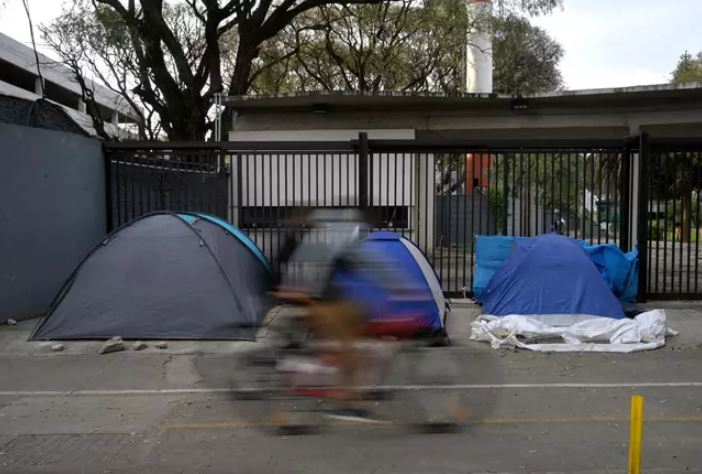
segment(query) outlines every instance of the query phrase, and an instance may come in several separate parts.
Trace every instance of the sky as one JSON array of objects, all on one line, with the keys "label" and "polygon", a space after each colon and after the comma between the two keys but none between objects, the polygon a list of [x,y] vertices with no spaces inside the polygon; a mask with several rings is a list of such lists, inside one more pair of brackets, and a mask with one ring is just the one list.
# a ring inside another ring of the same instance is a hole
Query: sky
[{"label": "sky", "polygon": [[[543,28],[564,47],[565,53],[561,63],[561,69],[567,89],[582,89],[668,83],[679,56],[686,50],[695,53],[702,50],[702,0],[563,0],[563,7],[548,15],[532,19],[532,22]],[[21,0],[0,0],[0,31],[20,41],[31,44],[27,21]],[[60,13],[63,0],[28,0],[35,26],[49,21]],[[36,31],[39,50],[52,57]]]}]

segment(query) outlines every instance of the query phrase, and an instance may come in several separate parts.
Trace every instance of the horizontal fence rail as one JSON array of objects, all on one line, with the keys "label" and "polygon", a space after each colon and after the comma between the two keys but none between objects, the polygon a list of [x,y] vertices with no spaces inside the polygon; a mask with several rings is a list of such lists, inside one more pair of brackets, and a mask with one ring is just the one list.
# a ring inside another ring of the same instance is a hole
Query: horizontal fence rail
[{"label": "horizontal fence rail", "polygon": [[[476,261],[476,235],[533,236],[553,231],[589,243],[617,245],[628,252],[636,242],[645,250],[641,291],[656,296],[675,294],[678,298],[700,295],[698,223],[702,166],[699,149],[684,140],[652,141],[645,153],[639,151],[639,140],[564,140],[421,143],[411,141],[369,140],[363,135],[350,142],[297,142],[119,143],[106,146],[109,218],[111,229],[154,210],[206,212],[226,219],[246,232],[279,270],[279,257],[289,235],[300,237],[310,231],[305,222],[311,212],[321,209],[359,209],[374,229],[394,231],[413,241],[431,261],[447,295],[471,295]],[[643,214],[635,199],[647,198]],[[648,169],[639,165],[642,157],[648,160]]]}]

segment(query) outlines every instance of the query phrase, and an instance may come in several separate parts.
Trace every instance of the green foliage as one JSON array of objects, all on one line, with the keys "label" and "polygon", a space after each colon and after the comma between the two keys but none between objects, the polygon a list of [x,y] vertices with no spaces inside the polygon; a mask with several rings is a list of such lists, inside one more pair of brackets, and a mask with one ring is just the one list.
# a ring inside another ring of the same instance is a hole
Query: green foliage
[{"label": "green foliage", "polygon": [[693,56],[687,51],[682,54],[675,69],[672,74],[673,75],[672,82],[676,84],[695,82],[702,82],[702,52],[697,53],[697,55]]},{"label": "green foliage", "polygon": [[505,218],[509,216],[508,204],[505,200],[504,189],[500,186],[496,186],[488,189],[488,201],[491,211],[495,217],[498,229],[501,229]]},{"label": "green foliage", "polygon": [[497,9],[501,12],[493,22],[480,18],[468,19],[464,0],[400,0],[375,4],[326,6],[301,16],[279,35],[263,45],[255,68],[252,90],[257,93],[273,95],[295,91],[326,90],[344,90],[371,93],[386,91],[453,94],[463,92],[466,39],[466,32],[471,28],[492,30],[494,34],[495,91],[504,93],[525,94],[558,89],[562,83],[558,65],[563,53],[562,48],[542,30],[532,25],[513,9],[520,9],[536,13],[551,10],[557,1],[500,2]]},{"label": "green foliage", "polygon": [[495,19],[495,34],[493,47],[494,63],[494,80],[496,92],[511,94],[529,94],[560,89],[563,83],[558,65],[564,53],[563,48],[542,29],[531,25],[527,19],[519,16],[510,16]]}]

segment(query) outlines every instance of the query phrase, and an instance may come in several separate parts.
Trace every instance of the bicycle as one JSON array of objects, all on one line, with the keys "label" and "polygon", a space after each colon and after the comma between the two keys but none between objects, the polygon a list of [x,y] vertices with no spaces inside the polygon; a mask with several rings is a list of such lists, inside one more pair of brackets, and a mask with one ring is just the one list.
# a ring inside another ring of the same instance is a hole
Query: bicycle
[{"label": "bicycle", "polygon": [[[275,434],[301,434],[312,433],[334,426],[351,426],[361,424],[379,427],[402,426],[429,432],[458,432],[468,419],[469,411],[461,405],[456,394],[448,401],[428,409],[422,390],[427,381],[437,383],[436,376],[424,377],[420,372],[422,361],[432,349],[428,347],[433,343],[425,328],[410,319],[371,321],[363,323],[363,335],[354,342],[359,364],[364,364],[364,381],[353,386],[344,386],[339,383],[342,378],[341,350],[338,341],[320,339],[305,326],[305,318],[311,306],[320,303],[305,296],[283,295],[283,300],[299,309],[297,314],[268,327],[268,345],[264,351],[244,357],[237,373],[255,373],[255,378],[244,381],[247,386],[235,390],[238,400],[259,401],[259,409],[248,412],[259,414],[253,424]],[[357,407],[370,405],[375,416],[369,419],[339,416],[339,407],[352,404]]]}]

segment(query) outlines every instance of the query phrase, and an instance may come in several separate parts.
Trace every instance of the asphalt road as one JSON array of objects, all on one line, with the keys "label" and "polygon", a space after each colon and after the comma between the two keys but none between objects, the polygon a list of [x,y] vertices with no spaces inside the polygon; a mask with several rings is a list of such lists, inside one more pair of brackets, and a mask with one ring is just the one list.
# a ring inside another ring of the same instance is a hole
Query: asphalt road
[{"label": "asphalt road", "polygon": [[[237,400],[236,391],[251,385],[253,374],[238,368],[241,352],[198,344],[195,354],[174,343],[169,351],[122,352],[103,356],[68,345],[63,353],[19,352],[20,342],[5,345],[12,350],[0,351],[0,472],[141,472],[331,473],[525,473],[624,473],[627,468],[629,399],[634,392],[645,395],[643,467],[646,473],[702,472],[702,349],[685,333],[662,350],[636,354],[543,354],[493,351],[486,345],[460,345],[430,350],[416,375],[409,378],[401,369],[388,383],[402,388],[395,401],[371,403],[367,407],[386,423],[360,425],[332,422],[321,433],[298,436],[270,435],[264,421],[270,407],[261,401]],[[448,417],[456,404],[468,418],[460,433],[424,434],[409,428],[407,423],[430,417]],[[296,421],[315,422],[325,418],[301,410],[318,407],[315,400],[296,403]],[[688,317],[700,315],[687,307]],[[686,323],[694,328],[699,318]]]}]

